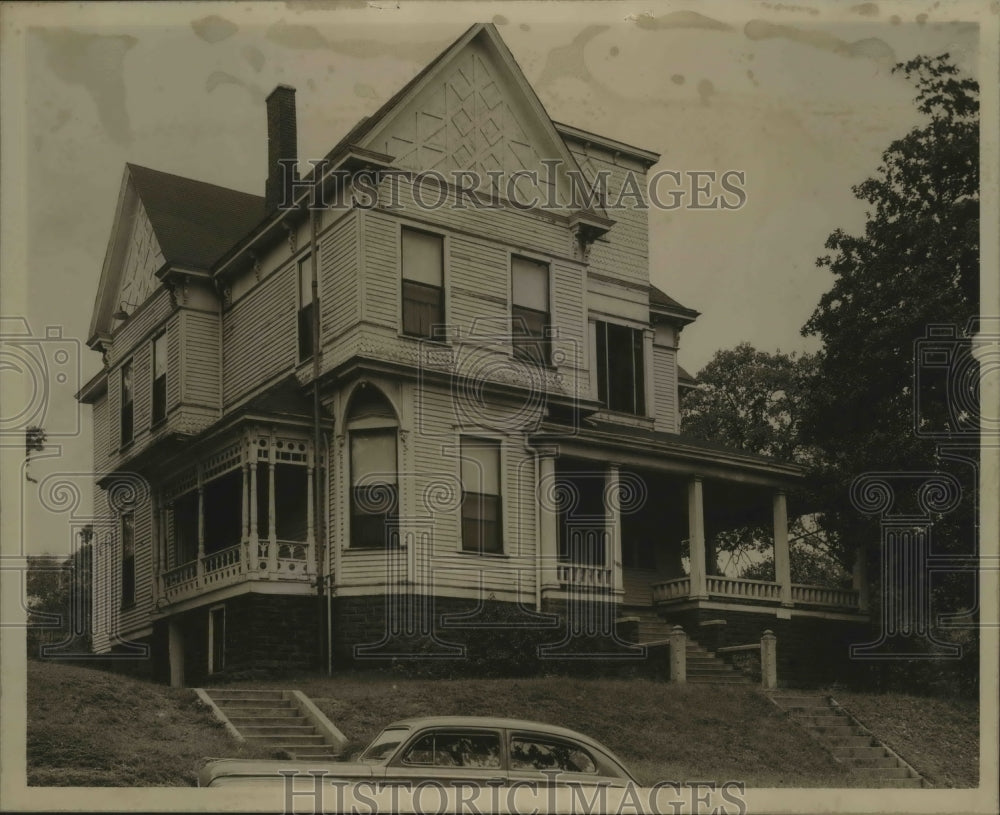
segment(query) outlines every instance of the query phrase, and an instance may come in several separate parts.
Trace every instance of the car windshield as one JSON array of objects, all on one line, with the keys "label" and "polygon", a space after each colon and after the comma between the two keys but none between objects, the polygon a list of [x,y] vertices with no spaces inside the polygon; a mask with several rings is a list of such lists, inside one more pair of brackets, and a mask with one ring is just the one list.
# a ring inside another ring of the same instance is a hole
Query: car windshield
[{"label": "car windshield", "polygon": [[408,731],[406,728],[387,728],[380,733],[369,745],[360,757],[360,761],[384,761],[390,756],[405,737]]}]

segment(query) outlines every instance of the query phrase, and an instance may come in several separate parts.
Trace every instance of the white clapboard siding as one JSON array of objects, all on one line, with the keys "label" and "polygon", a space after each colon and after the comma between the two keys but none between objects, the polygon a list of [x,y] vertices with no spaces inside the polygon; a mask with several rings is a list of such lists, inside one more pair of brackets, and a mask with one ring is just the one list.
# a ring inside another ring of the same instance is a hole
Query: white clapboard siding
[{"label": "white clapboard siding", "polygon": [[624,279],[648,284],[649,278],[648,263],[648,211],[634,206],[634,198],[626,197],[621,208],[613,208],[623,187],[625,176],[630,172],[635,174],[637,182],[635,186],[646,200],[646,175],[637,165],[622,163],[600,150],[582,150],[571,144],[571,150],[586,176],[604,170],[609,172],[607,184],[609,209],[606,214],[616,222],[604,239],[593,243],[589,259],[590,267],[595,271]]},{"label": "white clapboard siding", "polygon": [[474,330],[477,334],[492,333],[503,336],[510,332],[508,322],[510,312],[508,254],[501,245],[462,235],[455,235],[449,239],[449,274],[446,304],[446,319],[456,335],[466,338]]},{"label": "white clapboard siding", "polygon": [[586,279],[585,272],[575,265],[559,262],[551,265],[552,285],[552,315],[553,325],[558,333],[552,344],[554,358],[560,368],[579,369],[585,366],[588,355],[586,347],[589,338],[586,333],[586,308],[585,297]]},{"label": "white clapboard siding", "polygon": [[[152,555],[151,551],[152,531],[152,516],[151,503],[148,499],[135,508],[134,525],[135,579],[135,605],[128,609],[121,609],[118,633],[125,636],[148,625],[153,608],[152,599]],[[120,572],[121,542],[119,533],[118,538],[118,560],[116,566],[119,578],[115,581],[117,592],[114,602],[121,604],[121,576]]]},{"label": "white clapboard siding", "polygon": [[361,215],[363,226],[363,251],[365,256],[363,318],[369,322],[394,327],[398,325],[400,291],[398,234],[395,220],[377,212],[366,212]]},{"label": "white clapboard siding", "polygon": [[278,375],[283,370],[292,368],[297,360],[297,314],[296,269],[293,263],[267,278],[223,315],[223,404],[228,405]]},{"label": "white clapboard siding", "polygon": [[677,378],[676,351],[671,348],[653,345],[653,367],[655,398],[655,410],[654,421],[656,430],[666,432],[679,432],[679,415],[677,401]]},{"label": "white clapboard siding", "polygon": [[180,332],[183,344],[183,404],[217,409],[220,405],[220,368],[221,356],[219,315],[197,311],[184,311],[181,315]]},{"label": "white clapboard siding", "polygon": [[[463,209],[454,208],[455,196],[449,192],[443,206],[430,209],[419,206],[412,196],[412,183],[405,179],[398,179],[398,196],[393,201],[389,180],[380,185],[380,202],[396,202],[400,208],[387,214],[413,220],[415,226],[423,224],[425,228],[446,230],[451,233],[463,233],[500,242],[511,247],[512,251],[525,251],[564,256],[571,256],[573,243],[568,228],[543,214],[521,211],[511,208],[498,208],[474,207],[465,200]],[[426,199],[436,199],[436,195],[427,194]],[[373,210],[370,215],[383,210]]]},{"label": "white clapboard siding", "polygon": [[358,276],[357,215],[352,213],[338,222],[322,239],[320,245],[320,292],[322,341],[324,345],[347,330],[358,318],[360,310]]},{"label": "white clapboard siding", "polygon": [[[92,407],[93,435],[93,464],[94,474],[92,494],[94,519],[98,519],[95,523],[94,558],[93,567],[95,573],[100,572],[102,559],[107,557],[101,544],[103,533],[100,520],[109,516],[105,491],[97,485],[97,478],[108,470],[110,463],[110,445],[108,437],[110,430],[108,399],[106,395],[96,400]],[[105,581],[95,580],[93,586],[92,604],[93,648],[100,653],[108,648],[108,621],[104,612],[108,604],[109,587]]]},{"label": "white clapboard siding", "polygon": [[167,290],[161,286],[142,306],[134,312],[115,334],[108,357],[109,366],[114,367],[131,354],[139,344],[144,344],[151,340],[153,334],[168,317],[175,307]]}]

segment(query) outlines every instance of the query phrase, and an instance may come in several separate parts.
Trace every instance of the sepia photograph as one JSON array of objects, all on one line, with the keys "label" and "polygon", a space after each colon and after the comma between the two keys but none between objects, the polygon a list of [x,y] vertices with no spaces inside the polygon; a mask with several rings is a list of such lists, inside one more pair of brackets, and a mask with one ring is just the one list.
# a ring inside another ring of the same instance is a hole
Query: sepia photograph
[{"label": "sepia photograph", "polygon": [[444,0],[244,2],[0,3],[0,703],[3,725],[0,794],[3,810],[545,813],[998,812],[998,665],[1000,529],[1000,2]]}]

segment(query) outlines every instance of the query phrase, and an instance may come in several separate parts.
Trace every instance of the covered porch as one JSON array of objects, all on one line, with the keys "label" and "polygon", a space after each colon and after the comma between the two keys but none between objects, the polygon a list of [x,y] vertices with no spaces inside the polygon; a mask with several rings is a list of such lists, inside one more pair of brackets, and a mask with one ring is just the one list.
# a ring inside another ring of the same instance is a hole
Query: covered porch
[{"label": "covered porch", "polygon": [[[625,607],[645,607],[662,613],[700,608],[769,609],[780,617],[802,612],[866,615],[867,611],[864,575],[856,568],[851,588],[792,583],[787,494],[801,478],[797,469],[749,456],[711,451],[715,461],[701,461],[685,446],[683,459],[647,451],[603,450],[586,445],[586,433],[581,436],[541,459],[540,494],[552,496],[551,507],[541,506],[542,592],[550,598],[585,593],[603,596]],[[730,530],[753,527],[759,560],[754,578],[740,576],[745,569],[720,554],[722,537]]]},{"label": "covered porch", "polygon": [[318,461],[307,431],[252,426],[227,442],[214,447],[166,482],[154,497],[154,599],[160,608],[220,588],[252,580],[288,583],[309,583],[315,578],[315,493],[313,473]]}]

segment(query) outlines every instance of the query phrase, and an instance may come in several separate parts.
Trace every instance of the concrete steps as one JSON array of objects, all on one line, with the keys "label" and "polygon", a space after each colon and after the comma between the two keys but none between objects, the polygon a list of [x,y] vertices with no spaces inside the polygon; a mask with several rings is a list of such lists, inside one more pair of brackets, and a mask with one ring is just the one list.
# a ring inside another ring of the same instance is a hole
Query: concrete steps
[{"label": "concrete steps", "polygon": [[901,758],[880,742],[877,738],[831,698],[819,693],[776,691],[769,694],[770,699],[792,719],[826,747],[837,761],[847,766],[853,777],[866,786],[884,788],[922,787],[925,783],[921,776]]},{"label": "concrete steps", "polygon": [[[718,657],[688,637],[686,655],[686,673],[688,682],[699,684],[753,684],[752,680]],[[643,608],[623,608],[623,616],[638,618],[638,644],[660,643],[669,639],[673,626],[651,610]]]},{"label": "concrete steps", "polygon": [[276,753],[285,753],[296,759],[313,759],[319,761],[332,761],[338,758],[338,747],[311,722],[292,692],[266,689],[204,689],[205,693],[225,720],[248,742],[266,745]]}]

